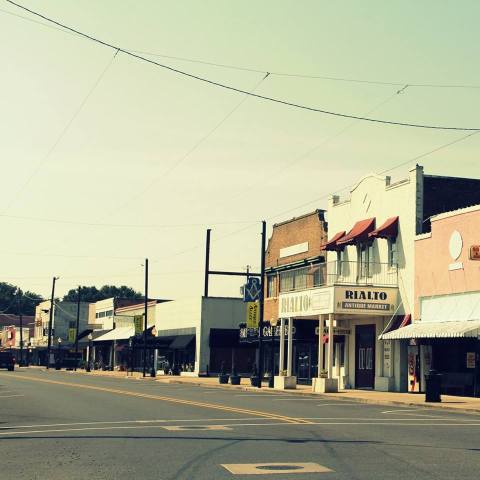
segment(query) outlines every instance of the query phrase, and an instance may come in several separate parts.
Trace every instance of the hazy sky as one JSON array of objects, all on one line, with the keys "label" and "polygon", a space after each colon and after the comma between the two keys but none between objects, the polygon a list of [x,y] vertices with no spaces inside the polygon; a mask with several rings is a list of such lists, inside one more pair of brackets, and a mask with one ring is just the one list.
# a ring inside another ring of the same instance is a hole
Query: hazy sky
[{"label": "hazy sky", "polygon": [[[143,290],[142,258],[150,257],[151,297],[177,298],[202,294],[205,228],[213,227],[212,268],[241,270],[248,264],[258,269],[260,257],[260,219],[271,223],[326,206],[325,196],[356,181],[361,176],[407,162],[392,175],[402,178],[415,157],[466,134],[380,125],[327,116],[250,98],[184,77],[131,58],[74,35],[34,22],[47,23],[0,0],[0,148],[2,164],[0,278],[49,296],[52,275],[59,275],[58,294],[82,284],[124,283]],[[105,40],[177,68],[246,90],[330,110],[408,122],[480,128],[480,88],[447,88],[409,87],[397,95],[398,86],[273,75],[261,81],[267,72],[372,80],[397,83],[480,85],[479,34],[480,3],[476,1],[249,1],[17,0],[32,9]],[[480,134],[420,160],[427,173],[479,177]],[[210,293],[237,295],[239,282],[213,279]],[[180,57],[259,70],[251,71],[225,68],[152,55]],[[83,222],[108,226],[46,222],[41,219]]]}]

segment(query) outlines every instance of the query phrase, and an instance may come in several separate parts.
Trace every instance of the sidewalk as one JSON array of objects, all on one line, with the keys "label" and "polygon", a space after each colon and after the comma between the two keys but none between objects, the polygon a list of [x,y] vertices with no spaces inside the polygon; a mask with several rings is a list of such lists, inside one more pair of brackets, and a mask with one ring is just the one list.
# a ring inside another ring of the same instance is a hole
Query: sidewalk
[{"label": "sidewalk", "polygon": [[193,377],[171,376],[159,376],[155,378],[148,376],[143,379],[141,372],[134,372],[133,375],[122,372],[93,371],[89,373],[78,369],[77,374],[106,376],[119,378],[154,381],[171,384],[181,384],[211,388],[235,389],[245,391],[253,391],[267,395],[273,395],[281,393],[302,396],[318,396],[323,398],[378,405],[391,405],[407,407],[426,408],[475,414],[480,415],[480,398],[442,395],[442,403],[425,403],[425,395],[393,392],[384,392],[361,390],[343,390],[336,393],[323,394],[313,393],[310,385],[297,385],[297,390],[270,390],[265,382],[261,389],[250,386],[250,378],[242,378],[240,386],[220,385],[217,377]]}]

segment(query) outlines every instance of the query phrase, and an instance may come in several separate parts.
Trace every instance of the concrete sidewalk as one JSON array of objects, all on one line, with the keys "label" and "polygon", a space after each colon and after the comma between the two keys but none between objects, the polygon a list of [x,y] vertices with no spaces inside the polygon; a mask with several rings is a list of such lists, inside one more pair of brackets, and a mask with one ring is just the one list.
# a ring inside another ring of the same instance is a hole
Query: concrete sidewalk
[{"label": "concrete sidewalk", "polygon": [[323,394],[313,393],[310,385],[298,385],[296,390],[275,390],[268,388],[267,382],[262,384],[263,388],[259,389],[251,386],[249,378],[242,378],[241,385],[237,386],[218,384],[218,377],[159,376],[155,378],[148,376],[143,379],[141,371],[130,373],[115,371],[93,371],[88,373],[83,370],[77,370],[76,374],[105,376],[119,378],[138,380],[146,380],[172,384],[181,384],[211,388],[231,389],[260,392],[266,395],[273,395],[281,393],[302,396],[316,396],[333,399],[361,403],[383,405],[391,405],[407,407],[426,408],[476,414],[480,414],[480,398],[442,395],[442,403],[425,403],[425,394],[417,394],[390,392],[383,392],[364,390],[343,390],[336,393]]}]

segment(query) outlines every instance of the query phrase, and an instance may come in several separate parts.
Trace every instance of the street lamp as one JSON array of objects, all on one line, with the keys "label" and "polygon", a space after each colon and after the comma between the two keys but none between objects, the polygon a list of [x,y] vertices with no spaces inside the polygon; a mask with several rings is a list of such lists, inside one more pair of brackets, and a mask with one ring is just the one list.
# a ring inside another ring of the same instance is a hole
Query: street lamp
[{"label": "street lamp", "polygon": [[57,353],[56,366],[56,370],[60,370],[61,368],[61,357],[60,359],[61,353],[61,347],[62,339],[59,337],[57,340]]},{"label": "street lamp", "polygon": [[91,357],[92,343],[93,337],[91,333],[87,336],[89,342],[88,349],[88,354],[86,368],[86,372],[90,372],[91,370]]}]

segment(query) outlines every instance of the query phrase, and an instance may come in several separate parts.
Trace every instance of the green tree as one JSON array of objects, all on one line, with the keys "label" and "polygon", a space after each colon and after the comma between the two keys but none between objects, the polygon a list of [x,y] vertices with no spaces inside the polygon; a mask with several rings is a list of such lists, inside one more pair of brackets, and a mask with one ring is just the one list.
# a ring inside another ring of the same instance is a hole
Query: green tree
[{"label": "green tree", "polygon": [[19,300],[19,291],[18,287],[6,282],[0,282],[0,313],[17,314],[20,306],[20,312],[24,315],[35,315],[35,306],[44,299],[39,295],[33,292],[28,291],[24,292],[21,292],[20,301]]},{"label": "green tree", "polygon": [[[117,298],[123,298],[138,299],[142,298],[142,294],[127,286],[123,285],[119,287],[111,285],[104,285],[99,289],[94,286],[81,286],[80,289],[81,301],[86,302],[94,302],[108,298],[116,297]],[[78,297],[78,289],[70,289],[63,298],[64,301],[76,302]]]}]

